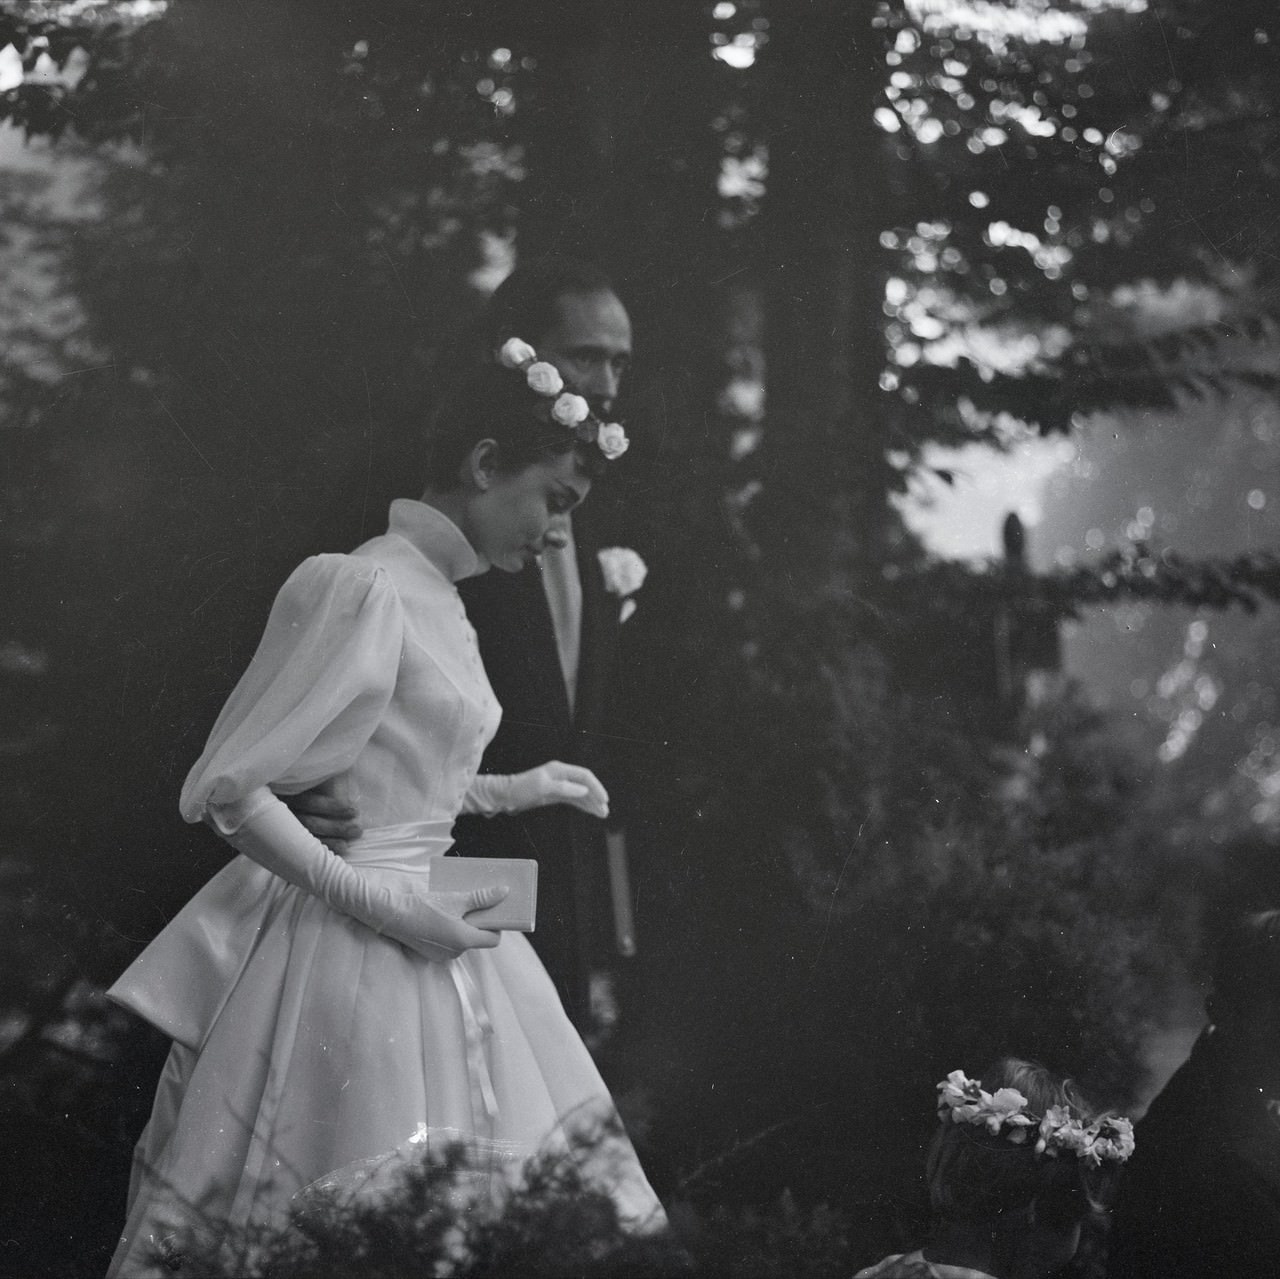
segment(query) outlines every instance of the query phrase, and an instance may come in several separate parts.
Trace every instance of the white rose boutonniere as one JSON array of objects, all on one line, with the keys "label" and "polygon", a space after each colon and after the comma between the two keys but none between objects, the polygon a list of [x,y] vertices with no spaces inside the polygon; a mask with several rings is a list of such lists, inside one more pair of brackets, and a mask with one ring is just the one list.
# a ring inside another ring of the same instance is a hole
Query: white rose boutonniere
[{"label": "white rose boutonniere", "polygon": [[631,598],[642,586],[647,576],[648,568],[641,556],[632,549],[623,547],[607,547],[600,550],[598,554],[606,589],[621,600],[619,623],[627,621],[636,611],[636,602]]}]

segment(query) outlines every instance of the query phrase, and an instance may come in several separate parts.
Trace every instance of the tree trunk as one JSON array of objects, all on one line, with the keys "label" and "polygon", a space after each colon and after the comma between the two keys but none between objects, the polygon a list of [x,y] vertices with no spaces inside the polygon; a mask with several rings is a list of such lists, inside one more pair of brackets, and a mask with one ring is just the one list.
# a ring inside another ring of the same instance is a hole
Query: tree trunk
[{"label": "tree trunk", "polygon": [[882,318],[883,281],[878,244],[886,186],[873,112],[883,78],[883,40],[870,24],[876,4],[816,0],[789,8],[774,24],[763,62],[769,78],[764,98],[769,116],[769,178],[762,240],[768,265],[766,339],[768,414],[762,453],[763,492],[754,521],[768,558],[785,559],[796,580],[827,581],[836,560],[864,562],[871,548],[866,540],[883,498],[877,399],[883,353]]}]

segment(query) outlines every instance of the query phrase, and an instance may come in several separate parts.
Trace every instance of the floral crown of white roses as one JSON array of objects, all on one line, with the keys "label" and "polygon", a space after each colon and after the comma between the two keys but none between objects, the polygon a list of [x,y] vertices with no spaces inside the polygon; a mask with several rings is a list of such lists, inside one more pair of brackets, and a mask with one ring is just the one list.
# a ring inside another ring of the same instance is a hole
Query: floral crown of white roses
[{"label": "floral crown of white roses", "polygon": [[1116,1116],[1102,1117],[1086,1125],[1065,1106],[1050,1106],[1042,1117],[1029,1113],[1027,1099],[1015,1088],[1000,1088],[994,1093],[987,1093],[978,1082],[956,1069],[938,1084],[938,1114],[941,1121],[982,1127],[993,1136],[1002,1135],[1014,1144],[1025,1145],[1034,1138],[1034,1151],[1037,1156],[1057,1157],[1065,1153],[1084,1160],[1091,1166],[1099,1168],[1104,1162],[1124,1163],[1135,1150],[1133,1125],[1127,1118]]},{"label": "floral crown of white roses", "polygon": [[539,361],[533,347],[517,337],[510,337],[503,343],[497,354],[497,361],[502,367],[515,371],[523,371],[528,387],[547,400],[547,418],[573,431],[580,441],[597,444],[607,460],[614,460],[628,450],[629,441],[621,425],[616,423],[604,423],[593,414],[587,400],[582,396],[566,390],[564,380],[556,367],[548,361]]}]

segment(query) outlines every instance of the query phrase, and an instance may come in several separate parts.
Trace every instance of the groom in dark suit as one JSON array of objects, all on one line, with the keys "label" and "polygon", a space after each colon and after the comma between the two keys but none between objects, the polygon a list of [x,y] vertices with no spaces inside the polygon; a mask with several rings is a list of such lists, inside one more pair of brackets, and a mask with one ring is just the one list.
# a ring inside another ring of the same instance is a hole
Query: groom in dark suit
[{"label": "groom in dark suit", "polygon": [[[605,544],[596,502],[575,512],[568,546],[549,550],[520,573],[490,572],[459,584],[468,615],[477,633],[484,665],[503,711],[501,727],[481,762],[481,773],[517,773],[554,759],[584,765],[597,774],[610,792],[614,824],[619,810],[607,723],[608,693],[615,664],[622,600],[609,590],[598,553]],[[618,866],[621,830],[607,834],[604,822],[563,804],[511,816],[459,818],[455,831],[459,852],[480,856],[534,858],[539,864],[537,931],[531,939],[559,991],[567,1011],[590,1043],[606,1031],[613,1012],[604,959],[616,951],[606,839],[612,839]],[[553,363],[603,420],[608,420],[631,356],[631,319],[606,275],[591,264],[568,258],[543,258],[517,268],[494,293],[460,357],[463,363],[492,360],[504,340],[516,336],[534,347],[539,359]],[[301,820],[320,838],[332,842],[358,837],[358,813],[340,798],[316,790],[288,800]]]},{"label": "groom in dark suit", "polygon": [[[599,512],[588,504],[574,514],[568,547],[546,550],[538,562],[515,574],[490,572],[460,583],[460,591],[479,640],[484,665],[503,710],[502,723],[481,764],[481,772],[516,773],[553,758],[587,766],[603,780],[617,814],[619,796],[612,766],[607,712],[619,631],[621,600],[608,590],[598,553],[602,547]],[[538,927],[532,940],[576,1025],[588,1036],[601,1032],[610,1015],[601,960],[609,952],[612,935],[605,823],[565,804],[513,816],[460,819],[455,832],[460,852],[479,855],[534,858],[539,862]],[[489,359],[509,336],[528,342],[588,399],[596,415],[608,421],[631,355],[631,325],[626,310],[607,278],[595,267],[575,260],[547,258],[516,269],[496,291],[484,313],[480,341]]]}]

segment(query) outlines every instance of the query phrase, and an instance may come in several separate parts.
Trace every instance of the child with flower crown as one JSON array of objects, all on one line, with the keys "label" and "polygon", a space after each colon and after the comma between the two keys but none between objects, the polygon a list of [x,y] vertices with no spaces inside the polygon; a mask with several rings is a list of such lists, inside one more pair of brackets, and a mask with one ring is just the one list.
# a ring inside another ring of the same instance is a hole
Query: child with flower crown
[{"label": "child with flower crown", "polygon": [[[563,803],[603,819],[609,796],[590,769],[553,759],[519,773],[477,775],[500,715],[457,589],[458,582],[490,569],[514,573],[564,538],[569,515],[627,443],[622,427],[596,419],[583,398],[528,346],[511,344],[499,364],[479,371],[444,401],[435,420],[422,500],[393,502],[387,532],[344,555],[315,555],[296,570],[278,594],[256,654],[229,698],[182,790],[180,813],[210,826],[238,855],[201,890],[112,987],[110,996],[166,1033],[174,1042],[137,1155],[125,1231],[110,1270],[113,1279],[182,1272],[183,1246],[194,1238],[205,1254],[287,1224],[317,1190],[375,1201],[404,1165],[456,1141],[482,1163],[499,1195],[529,1155],[565,1148],[579,1131],[608,1138],[591,1149],[587,1179],[609,1193],[624,1224],[652,1230],[666,1220],[618,1124],[600,1076],[526,937],[476,914],[500,903],[506,889],[445,890],[435,877],[460,812],[489,816]],[[339,857],[310,833],[280,799],[337,777],[361,796],[364,831]]]},{"label": "child with flower crown", "polygon": [[1132,1127],[1127,1119],[1096,1115],[1070,1084],[1037,1064],[1005,1057],[974,1080],[955,1070],[938,1085],[939,1126],[929,1149],[926,1172],[933,1223],[929,1243],[915,1252],[890,1256],[858,1273],[854,1279],[1050,1279],[1076,1255],[1085,1222],[1099,1209],[1115,1170],[1133,1151]]}]

